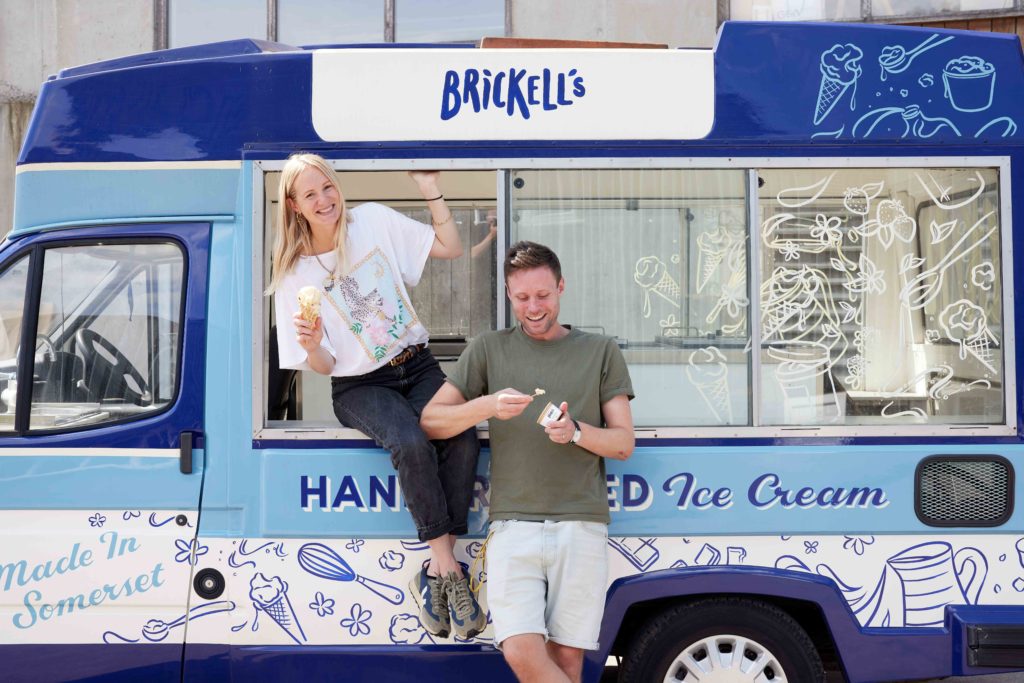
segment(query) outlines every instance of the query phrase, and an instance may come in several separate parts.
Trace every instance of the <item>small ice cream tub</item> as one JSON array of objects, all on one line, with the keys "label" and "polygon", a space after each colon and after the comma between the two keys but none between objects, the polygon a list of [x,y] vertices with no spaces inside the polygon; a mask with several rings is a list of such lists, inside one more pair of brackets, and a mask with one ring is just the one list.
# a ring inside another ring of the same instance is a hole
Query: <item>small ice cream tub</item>
[{"label": "small ice cream tub", "polygon": [[542,410],[537,419],[537,423],[544,427],[546,427],[561,418],[563,414],[560,408],[551,402],[548,402]]}]

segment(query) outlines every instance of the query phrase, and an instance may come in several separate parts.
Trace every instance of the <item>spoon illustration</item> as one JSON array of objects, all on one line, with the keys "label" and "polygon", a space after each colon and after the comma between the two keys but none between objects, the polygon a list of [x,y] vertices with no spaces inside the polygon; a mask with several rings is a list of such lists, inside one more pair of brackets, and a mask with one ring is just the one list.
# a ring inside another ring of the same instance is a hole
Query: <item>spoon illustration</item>
[{"label": "spoon illustration", "polygon": [[330,580],[345,582],[356,581],[372,592],[389,602],[396,605],[401,604],[404,599],[404,594],[399,588],[357,575],[347,562],[328,546],[320,543],[307,543],[298,550],[298,561],[304,570],[318,577]]},{"label": "spoon illustration", "polygon": [[906,70],[916,56],[953,39],[953,35],[942,38],[937,34],[932,34],[919,45],[909,50],[900,45],[886,46],[882,51],[879,57],[879,64],[882,70],[881,80],[885,81],[887,73],[896,74]]},{"label": "spoon illustration", "polygon": [[142,626],[142,634],[145,639],[154,642],[159,642],[166,638],[170,630],[181,625],[188,619],[192,620],[215,613],[234,610],[236,605],[231,601],[218,601],[200,605],[191,609],[186,613],[170,622],[165,622],[159,619],[150,619]]},{"label": "spoon illustration", "polygon": [[997,227],[993,227],[987,232],[968,246],[963,246],[979,226],[995,212],[989,212],[971,227],[943,257],[939,262],[921,273],[908,283],[900,292],[900,297],[911,310],[919,310],[932,301],[939,294],[943,281],[945,271],[955,262],[970,253],[996,232]]}]

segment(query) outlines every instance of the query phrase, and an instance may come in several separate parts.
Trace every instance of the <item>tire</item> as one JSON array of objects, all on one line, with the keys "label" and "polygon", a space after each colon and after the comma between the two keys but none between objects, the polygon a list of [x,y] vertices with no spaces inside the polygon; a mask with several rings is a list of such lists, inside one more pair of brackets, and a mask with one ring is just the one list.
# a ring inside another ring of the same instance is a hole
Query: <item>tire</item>
[{"label": "tire", "polygon": [[[620,671],[619,683],[695,683],[698,679],[702,683],[825,683],[825,674],[821,659],[807,633],[792,617],[773,605],[742,598],[709,598],[671,608],[644,623],[630,644]],[[740,646],[743,653],[739,658],[732,654]]]}]

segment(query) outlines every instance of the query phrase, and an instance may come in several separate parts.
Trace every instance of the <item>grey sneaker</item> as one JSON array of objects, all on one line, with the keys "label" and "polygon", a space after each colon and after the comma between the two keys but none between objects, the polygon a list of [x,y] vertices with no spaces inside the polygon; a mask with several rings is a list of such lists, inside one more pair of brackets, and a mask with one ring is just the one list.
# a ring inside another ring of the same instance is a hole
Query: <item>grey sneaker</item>
[{"label": "grey sneaker", "polygon": [[449,572],[444,579],[444,584],[447,595],[448,603],[451,609],[451,623],[456,635],[463,640],[468,640],[483,632],[487,624],[487,618],[469,587],[467,579],[463,576],[459,577],[453,572]]},{"label": "grey sneaker", "polygon": [[443,638],[448,637],[451,628],[450,619],[446,595],[447,581],[439,577],[432,577],[427,574],[426,565],[412,579],[409,586],[410,591],[420,609],[419,617],[424,629],[433,635]]}]

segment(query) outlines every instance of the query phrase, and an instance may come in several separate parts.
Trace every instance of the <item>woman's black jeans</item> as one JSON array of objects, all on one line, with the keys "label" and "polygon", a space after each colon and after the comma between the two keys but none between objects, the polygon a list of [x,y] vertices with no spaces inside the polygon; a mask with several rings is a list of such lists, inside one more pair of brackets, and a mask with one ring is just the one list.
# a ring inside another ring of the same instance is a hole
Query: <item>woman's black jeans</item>
[{"label": "woman's black jeans", "polygon": [[428,541],[448,534],[463,535],[468,532],[467,516],[472,498],[480,446],[474,427],[450,439],[430,441],[419,426],[420,413],[444,382],[445,376],[429,350],[425,348],[398,366],[385,365],[360,377],[332,377],[332,397],[335,414],[343,426],[360,430],[391,453],[391,461],[398,473],[399,484],[421,541]]}]

